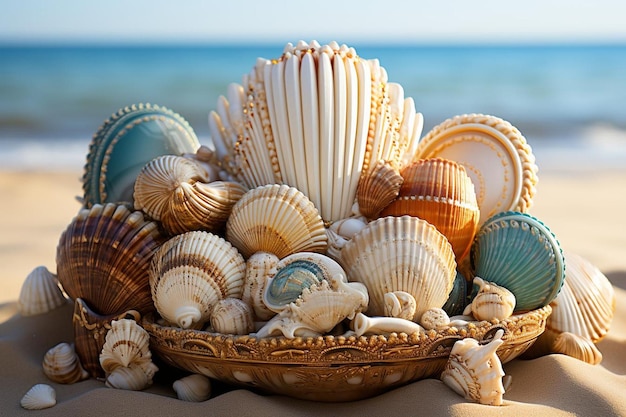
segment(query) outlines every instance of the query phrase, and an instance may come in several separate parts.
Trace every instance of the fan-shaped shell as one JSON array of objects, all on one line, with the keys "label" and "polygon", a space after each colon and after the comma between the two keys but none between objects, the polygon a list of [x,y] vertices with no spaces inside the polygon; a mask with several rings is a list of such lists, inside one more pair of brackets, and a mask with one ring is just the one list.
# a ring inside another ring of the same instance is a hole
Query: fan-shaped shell
[{"label": "fan-shaped shell", "polygon": [[458,263],[468,253],[478,227],[480,212],[477,202],[473,184],[464,167],[453,161],[440,158],[416,160],[401,170],[403,181],[397,198],[393,201],[381,212],[381,216],[393,215],[395,216],[408,215],[421,218],[434,225],[450,241]]},{"label": "fan-shaped shell", "polygon": [[135,363],[128,367],[119,367],[114,369],[107,377],[105,382],[106,386],[112,388],[139,391],[137,390],[142,390],[152,385],[154,374],[158,371],[158,367],[151,361],[147,362]]},{"label": "fan-shaped shell", "polygon": [[246,274],[242,296],[242,300],[252,307],[255,317],[260,321],[264,321],[268,320],[277,313],[267,308],[263,300],[263,297],[268,280],[275,275],[276,269],[279,259],[276,255],[265,252],[257,252],[248,258],[246,262]]},{"label": "fan-shaped shell", "polygon": [[503,343],[502,338],[503,331],[499,330],[491,341],[483,346],[476,339],[468,338],[458,340],[453,346],[447,363],[440,377],[443,382],[458,394],[471,401],[487,405],[503,405],[502,397],[505,392],[503,382],[504,373],[501,362],[495,350]]},{"label": "fan-shaped shell", "polygon": [[300,252],[288,256],[280,260],[276,265],[276,272],[273,276],[269,276],[263,296],[263,301],[267,308],[275,312],[280,312],[290,304],[298,299],[304,290],[320,283],[325,280],[330,280],[337,276],[347,276],[342,267],[334,260],[322,254],[307,252]]},{"label": "fan-shaped shell", "polygon": [[240,299],[236,298],[226,298],[217,302],[210,316],[210,321],[213,331],[224,334],[250,334],[254,329],[253,309],[246,303]]},{"label": "fan-shaped shell", "polygon": [[196,402],[200,402],[208,400],[211,395],[211,383],[209,378],[200,374],[193,374],[177,380],[173,383],[173,388],[177,395],[178,399],[185,401]]},{"label": "fan-shaped shell", "polygon": [[334,42],[322,46],[314,41],[308,44],[301,41],[297,45],[287,44],[281,57],[274,59],[258,59],[254,68],[243,80],[243,86],[234,85],[229,88],[228,99],[221,97],[216,111],[211,113],[209,123],[216,150],[223,166],[249,188],[275,183],[283,183],[297,188],[309,197],[325,221],[331,222],[349,216],[355,198],[359,177],[379,160],[386,160],[399,167],[405,159],[410,160],[415,151],[423,125],[422,114],[416,113],[413,99],[405,99],[402,87],[397,84],[387,82],[387,74],[377,60],[365,60],[359,57],[354,49]]},{"label": "fan-shaped shell", "polygon": [[59,286],[57,276],[49,271],[45,266],[38,266],[30,272],[22,285],[18,300],[18,310],[22,316],[31,316],[45,313],[66,304],[67,300],[64,295]]},{"label": "fan-shaped shell", "polygon": [[503,287],[512,292],[516,300],[516,311],[532,310],[549,304],[558,294],[565,279],[565,262],[561,248],[555,236],[545,224],[536,218],[525,213],[513,212],[504,212],[491,217],[481,226],[471,250],[471,260],[474,267],[474,275]]},{"label": "fan-shaped shell", "polygon": [[73,345],[64,342],[59,344],[48,350],[44,357],[42,365],[45,375],[51,380],[58,383],[67,384],[71,384],[88,378],[89,374],[82,366],[76,353]]},{"label": "fan-shaped shell", "polygon": [[463,313],[465,315],[472,314],[476,320],[503,320],[511,316],[515,308],[516,301],[514,295],[510,291],[503,287],[490,282],[485,281],[479,277],[475,277],[473,281],[479,288],[477,293],[470,304],[467,307]]},{"label": "fan-shaped shell", "polygon": [[257,252],[270,252],[281,258],[297,252],[309,251],[314,252],[325,252],[327,245],[326,230],[317,210],[310,200],[301,192],[295,188],[284,185],[271,184],[265,186],[261,186],[247,192],[235,205],[226,225],[226,239],[232,243],[247,258]]},{"label": "fan-shaped shell", "polygon": [[138,364],[151,361],[151,353],[149,349],[149,335],[145,330],[132,319],[120,319],[111,322],[111,329],[107,332],[102,350],[99,359],[101,365],[105,373],[109,374],[119,367],[128,367],[132,364]]},{"label": "fan-shaped shell", "polygon": [[417,305],[413,320],[418,320],[422,313],[431,307],[441,307],[445,303],[452,288],[456,272],[456,264],[451,246],[445,237],[435,227],[424,220],[415,217],[403,216],[401,217],[383,217],[371,222],[360,232],[355,235],[344,247],[341,254],[342,264],[347,272],[349,281],[358,281],[364,283],[368,289],[370,300],[368,314],[373,316],[384,315],[384,297],[386,293],[396,291],[405,291],[415,298]]},{"label": "fan-shaped shell", "polygon": [[126,107],[118,111],[103,123],[93,137],[88,153],[83,176],[84,204],[87,208],[95,204],[103,204],[109,202],[118,203],[123,202],[132,203],[134,181],[144,165],[159,155],[193,153],[200,145],[193,130],[181,116],[169,109],[152,104],[139,104]]},{"label": "fan-shaped shell", "polygon": [[357,200],[360,213],[367,218],[372,219],[378,217],[379,213],[393,201],[397,197],[403,182],[403,178],[398,171],[385,161],[378,161],[371,169],[368,173],[362,175],[357,188]]},{"label": "fan-shaped shell", "polygon": [[164,319],[183,328],[201,325],[209,320],[212,309],[218,300],[229,297],[240,298],[242,294],[245,271],[245,261],[236,248],[222,238],[209,232],[195,231],[175,236],[162,245],[154,257],[149,273],[149,282],[155,307]]},{"label": "fan-shaped shell", "polygon": [[466,114],[456,116],[441,123],[426,134],[419,143],[415,159],[425,159],[439,157],[455,161],[464,166],[474,185],[480,212],[479,224],[501,211],[516,211],[527,212],[532,205],[532,199],[536,191],[538,169],[531,148],[519,130],[503,119],[489,115],[479,114]]},{"label": "fan-shaped shell", "polygon": [[46,409],[56,405],[56,391],[50,385],[44,384],[36,384],[28,390],[19,403],[24,409],[33,410]]},{"label": "fan-shaped shell", "polygon": [[160,221],[166,231],[173,235],[195,230],[217,231],[223,228],[234,204],[242,197],[246,190],[241,184],[234,182],[214,181],[207,184],[208,176],[205,170],[196,162],[185,157],[172,155],[166,155],[155,158],[143,167],[135,182],[134,193],[134,204],[136,209],[142,210],[154,219]]},{"label": "fan-shaped shell", "polygon": [[66,293],[73,299],[82,298],[100,315],[119,314],[132,308],[143,314],[154,310],[147,278],[149,266],[155,252],[164,240],[155,222],[145,221],[143,213],[139,211],[131,212],[126,206],[108,203],[104,205],[96,204],[89,209],[82,209],[62,234],[58,243],[56,260],[58,279]]}]

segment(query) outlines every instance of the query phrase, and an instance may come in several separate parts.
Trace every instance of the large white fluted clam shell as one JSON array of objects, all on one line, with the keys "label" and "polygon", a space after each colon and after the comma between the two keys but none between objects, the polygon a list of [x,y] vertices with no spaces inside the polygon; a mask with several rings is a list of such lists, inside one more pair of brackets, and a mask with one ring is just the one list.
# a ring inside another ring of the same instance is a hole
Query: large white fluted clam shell
[{"label": "large white fluted clam shell", "polygon": [[476,339],[470,338],[459,340],[453,345],[447,364],[440,377],[443,382],[458,394],[471,401],[489,405],[502,405],[504,391],[503,379],[504,373],[501,362],[496,352],[497,348],[503,343],[502,339],[503,331],[499,330],[494,337],[488,344],[480,345]]},{"label": "large white fluted clam shell", "polygon": [[45,375],[51,380],[58,383],[67,384],[71,384],[89,378],[88,372],[83,368],[75,351],[74,346],[68,343],[60,343],[48,350],[44,357],[42,365]]},{"label": "large white fluted clam shell", "polygon": [[111,321],[111,329],[107,332],[102,350],[99,359],[102,368],[106,374],[111,374],[117,367],[128,367],[132,364],[139,364],[151,361],[152,356],[149,347],[149,335],[145,330],[132,319],[121,319]]},{"label": "large white fluted clam shell", "polygon": [[163,244],[154,256],[149,273],[149,281],[154,305],[161,316],[166,320],[183,328],[202,325],[208,321],[215,303],[221,299],[230,297],[241,298],[245,273],[245,261],[239,252],[226,240],[209,232],[201,231],[194,231],[175,236]]},{"label": "large white fluted clam shell", "polygon": [[208,377],[200,374],[193,374],[177,380],[173,383],[173,388],[180,400],[194,402],[201,402],[210,398],[211,394],[211,383]]},{"label": "large white fluted clam shell", "polygon": [[296,188],[285,185],[270,184],[265,186],[261,186],[247,192],[235,205],[226,225],[226,239],[234,245],[246,259],[256,252],[267,252],[272,253],[281,258],[297,252],[307,251],[316,252],[325,252],[327,245],[326,230],[318,211],[309,199]]},{"label": "large white fluted clam shell", "polygon": [[412,320],[418,320],[422,313],[430,308],[443,306],[451,290],[456,274],[456,263],[450,243],[435,227],[424,220],[415,217],[403,216],[401,217],[384,217],[371,222],[344,245],[341,254],[341,262],[347,272],[349,281],[363,282],[368,289],[370,300],[367,312],[372,316],[379,316],[385,313],[385,294],[389,292],[402,291],[411,294],[416,301],[416,309]]},{"label": "large white fluted clam shell", "polygon": [[272,183],[283,183],[297,188],[311,199],[326,222],[349,217],[361,173],[366,172],[379,160],[386,160],[397,166],[411,159],[416,149],[423,125],[422,114],[416,113],[413,99],[405,99],[401,85],[387,82],[387,73],[376,60],[365,60],[359,57],[354,49],[334,42],[322,46],[314,41],[308,44],[301,41],[297,45],[287,44],[281,57],[277,59],[259,59],[252,70],[243,80],[243,86],[233,85],[228,89],[228,99],[221,97],[216,111],[211,113],[209,123],[214,144],[223,167],[249,188]]},{"label": "large white fluted clam shell", "polygon": [[56,391],[50,385],[44,384],[36,384],[27,391],[20,401],[21,406],[25,409],[32,410],[46,409],[56,405]]},{"label": "large white fluted clam shell", "polygon": [[44,266],[38,266],[30,272],[22,285],[18,300],[18,310],[22,316],[31,316],[45,313],[66,304],[67,300],[59,286],[57,276],[51,272]]}]

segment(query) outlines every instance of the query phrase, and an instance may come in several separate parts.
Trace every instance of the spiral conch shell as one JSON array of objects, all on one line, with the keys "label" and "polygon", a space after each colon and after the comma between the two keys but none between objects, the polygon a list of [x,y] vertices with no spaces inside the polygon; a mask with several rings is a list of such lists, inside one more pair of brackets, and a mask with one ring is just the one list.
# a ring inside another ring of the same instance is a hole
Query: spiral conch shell
[{"label": "spiral conch shell", "polygon": [[65,384],[71,384],[88,378],[89,374],[82,366],[76,353],[73,345],[66,343],[60,343],[47,351],[44,357],[43,364],[43,371],[49,379],[55,382]]},{"label": "spiral conch shell", "polygon": [[166,155],[156,158],[146,164],[137,176],[134,187],[134,205],[136,210],[142,210],[152,218],[160,222],[164,228],[169,234],[173,235],[195,230],[205,230],[214,232],[220,230],[226,222],[233,206],[243,195],[247,189],[237,182],[211,181],[205,169],[193,160],[182,156]]},{"label": "spiral conch shell", "polygon": [[495,352],[503,342],[502,338],[503,330],[499,330],[489,344],[481,345],[476,339],[468,338],[457,341],[453,346],[446,366],[440,377],[443,382],[458,394],[471,401],[489,405],[503,405],[502,397],[505,391],[503,383],[504,372],[499,358]]},{"label": "spiral conch shell", "polygon": [[25,409],[32,410],[46,409],[56,405],[56,391],[50,385],[44,384],[37,384],[30,388],[20,401],[21,406]]},{"label": "spiral conch shell", "polygon": [[239,252],[226,240],[209,232],[201,231],[193,231],[175,236],[162,245],[155,255],[149,273],[149,281],[155,308],[164,319],[183,328],[197,327],[207,322],[216,302],[227,297],[241,298],[245,274],[245,261]]},{"label": "spiral conch shell", "polygon": [[59,286],[57,276],[51,272],[44,266],[39,266],[31,271],[22,285],[18,300],[18,310],[22,316],[31,316],[45,313],[64,305],[67,301]]},{"label": "spiral conch shell", "polygon": [[209,127],[219,160],[223,161],[223,168],[249,188],[267,184],[287,184],[301,190],[319,210],[322,218],[329,222],[348,217],[354,202],[360,176],[381,159],[397,167],[410,160],[415,152],[423,124],[422,115],[415,112],[414,100],[405,97],[400,84],[388,83],[386,70],[375,60],[365,60],[359,57],[353,48],[333,42],[323,46],[315,41],[308,43],[301,41],[296,45],[286,44],[282,56],[276,59],[259,59],[250,73],[243,78],[243,85],[230,85],[227,99],[221,96],[216,111],[210,114]]},{"label": "spiral conch shell", "polygon": [[491,319],[503,320],[511,316],[515,308],[515,295],[505,288],[494,283],[484,281],[479,277],[475,277],[473,281],[479,288],[478,292],[470,304],[464,310],[463,315],[467,315],[472,314],[476,320],[493,320]]}]

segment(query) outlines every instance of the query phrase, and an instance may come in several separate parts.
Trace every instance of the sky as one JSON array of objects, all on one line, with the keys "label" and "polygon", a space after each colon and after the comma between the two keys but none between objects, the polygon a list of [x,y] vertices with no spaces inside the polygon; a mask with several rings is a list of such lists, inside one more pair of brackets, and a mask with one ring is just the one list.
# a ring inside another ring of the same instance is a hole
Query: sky
[{"label": "sky", "polygon": [[568,0],[525,0],[521,1],[489,0],[472,2],[465,0],[422,1],[408,0],[320,0],[298,1],[246,0],[135,0],[86,1],[82,0],[0,0],[0,43],[259,43],[307,40],[350,42],[442,43],[577,42],[613,42],[626,43],[626,2],[622,0]]}]

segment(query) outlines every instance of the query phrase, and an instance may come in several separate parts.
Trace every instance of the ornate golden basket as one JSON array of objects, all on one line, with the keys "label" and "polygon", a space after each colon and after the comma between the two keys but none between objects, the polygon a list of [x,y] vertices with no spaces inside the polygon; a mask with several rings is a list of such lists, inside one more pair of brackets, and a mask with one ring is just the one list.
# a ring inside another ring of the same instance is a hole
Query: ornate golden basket
[{"label": "ornate golden basket", "polygon": [[457,340],[469,337],[485,342],[489,342],[500,328],[504,330],[503,343],[496,352],[503,363],[510,361],[524,352],[544,330],[551,308],[546,307],[516,315],[501,321],[496,320],[471,323],[465,328],[450,327],[442,330],[410,335],[404,333],[372,336],[325,336],[291,339],[280,337],[259,339],[247,335],[237,336],[163,326],[157,323],[152,316],[144,317],[142,325],[149,332],[152,352],[170,365],[225,382],[262,391],[304,399],[329,402],[350,401],[371,397],[408,383],[430,377],[438,377],[445,365],[453,345]]}]

